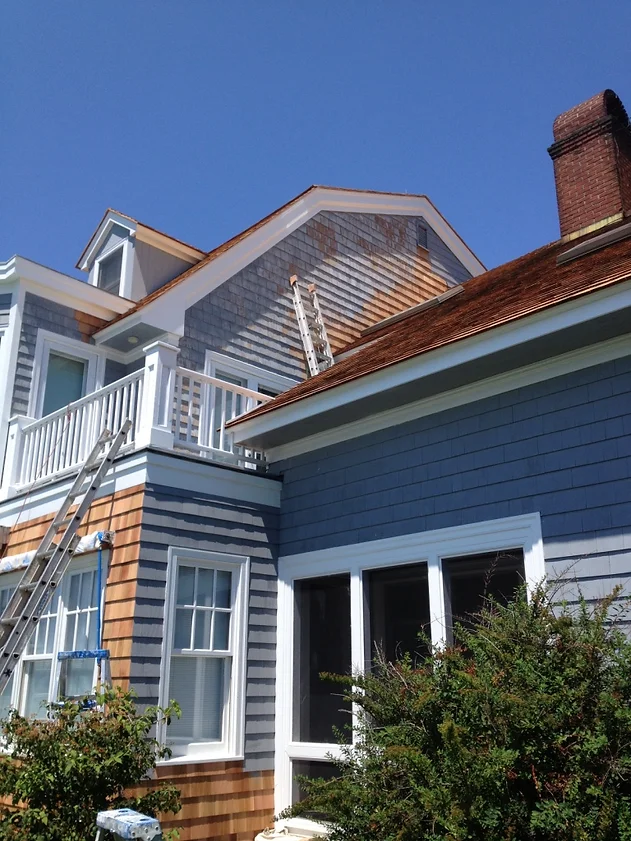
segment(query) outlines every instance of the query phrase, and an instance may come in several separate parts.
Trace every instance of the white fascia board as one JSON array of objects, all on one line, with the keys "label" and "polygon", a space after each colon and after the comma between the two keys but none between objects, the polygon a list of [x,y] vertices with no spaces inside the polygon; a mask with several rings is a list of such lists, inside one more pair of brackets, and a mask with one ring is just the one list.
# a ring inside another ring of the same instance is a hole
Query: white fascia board
[{"label": "white fascia board", "polygon": [[381,392],[422,379],[483,357],[513,348],[535,339],[631,306],[631,281],[626,281],[506,324],[389,366],[346,383],[302,399],[261,415],[239,421],[229,427],[236,443],[247,443],[250,439],[359,400],[376,396]]},{"label": "white fascia board", "polygon": [[143,321],[170,332],[182,333],[185,310],[233,276],[322,211],[357,213],[377,213],[383,215],[422,215],[473,276],[486,271],[484,267],[458,237],[426,197],[370,194],[318,188],[292,204],[277,216],[205,265],[175,286],[172,291],[160,296],[142,308]]},{"label": "white fascia board", "polygon": [[[214,495],[226,501],[234,500],[276,508],[280,507],[281,482],[252,472],[236,470],[216,464],[207,460],[197,460],[174,453],[146,449],[120,456],[113,464],[97,492],[96,499],[124,490],[148,483]],[[23,523],[58,511],[76,475],[76,470],[65,479],[35,488],[4,501],[0,502],[0,525],[14,527],[18,521]]]},{"label": "white fascia board", "polygon": [[89,271],[95,256],[113,226],[118,225],[128,230],[132,236],[136,231],[136,223],[129,218],[120,215],[114,212],[109,212],[103,220],[99,227],[89,242],[82,259],[78,266],[79,270]]},{"label": "white fascia board", "polygon": [[104,291],[85,282],[44,266],[22,257],[17,256],[12,262],[13,267],[10,275],[0,279],[5,282],[17,277],[23,283],[27,291],[105,320],[108,320],[133,308],[133,302]]}]

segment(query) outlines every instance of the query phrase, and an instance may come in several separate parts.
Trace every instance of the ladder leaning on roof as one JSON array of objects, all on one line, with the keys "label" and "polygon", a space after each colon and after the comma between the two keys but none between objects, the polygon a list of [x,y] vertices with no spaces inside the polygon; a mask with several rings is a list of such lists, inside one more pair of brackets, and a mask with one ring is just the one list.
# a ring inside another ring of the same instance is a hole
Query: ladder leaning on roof
[{"label": "ladder leaning on roof", "polygon": [[[0,619],[0,693],[4,689],[41,616],[50,602],[72,558],[80,539],[77,532],[99,488],[131,427],[131,422],[128,418],[115,435],[104,429],[78,474],[9,601]],[[73,515],[69,515],[70,508],[80,496],[84,496]],[[55,539],[63,531],[62,535],[56,544]]]},{"label": "ladder leaning on roof", "polygon": [[300,333],[309,369],[310,376],[314,376],[332,366],[334,361],[315,287],[313,283],[308,286],[308,291],[311,298],[312,315],[308,315],[305,309],[298,284],[297,276],[293,275],[289,281],[292,289],[293,301]]}]

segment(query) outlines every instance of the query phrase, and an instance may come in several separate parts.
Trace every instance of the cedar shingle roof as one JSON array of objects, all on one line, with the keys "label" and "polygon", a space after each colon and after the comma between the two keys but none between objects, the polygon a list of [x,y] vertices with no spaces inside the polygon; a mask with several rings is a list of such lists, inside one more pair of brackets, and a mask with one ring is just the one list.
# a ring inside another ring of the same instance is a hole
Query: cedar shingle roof
[{"label": "cedar shingle roof", "polygon": [[419,355],[453,343],[619,282],[631,276],[631,239],[627,238],[575,260],[557,266],[557,257],[579,241],[568,244],[557,241],[469,280],[463,286],[463,292],[444,301],[437,306],[411,315],[403,320],[371,333],[343,349],[341,353],[360,346],[355,353],[336,362],[331,368],[283,393],[272,401],[233,421],[231,425],[258,416]]}]

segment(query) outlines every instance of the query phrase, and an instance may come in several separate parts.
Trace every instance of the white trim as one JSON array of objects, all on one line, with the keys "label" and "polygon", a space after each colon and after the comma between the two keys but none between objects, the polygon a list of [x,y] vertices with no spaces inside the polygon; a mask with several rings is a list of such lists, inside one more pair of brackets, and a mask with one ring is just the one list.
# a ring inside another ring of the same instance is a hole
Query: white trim
[{"label": "white trim", "polygon": [[0,348],[0,398],[2,405],[0,420],[0,464],[2,464],[1,475],[2,472],[10,418],[12,414],[12,407],[18,356],[20,342],[25,295],[23,284],[15,283],[9,290],[12,294],[12,300],[8,326],[3,336]]},{"label": "white trim", "polygon": [[299,381],[249,363],[243,362],[232,357],[207,349],[205,356],[204,374],[217,378],[217,370],[223,371],[235,377],[245,379],[245,387],[253,391],[259,392],[261,387],[277,390],[281,393],[296,385]]},{"label": "white trim", "polygon": [[422,216],[470,273],[475,276],[486,270],[426,197],[339,190],[317,187],[305,195],[290,202],[289,206],[269,220],[183,279],[171,290],[142,306],[143,320],[165,331],[182,334],[184,326],[184,312],[191,306],[322,211],[331,211],[355,213],[376,213],[382,215],[399,215]]},{"label": "white trim", "polygon": [[128,232],[127,237],[133,236],[136,231],[136,223],[132,220],[110,211],[103,220],[90,240],[77,266],[80,270],[89,271],[94,261],[94,256],[107,238],[112,229],[115,225],[124,228]]},{"label": "white trim", "polygon": [[[276,508],[280,506],[281,484],[280,480],[225,466],[203,459],[188,458],[182,455],[145,449],[128,454],[115,461],[97,492],[97,500],[120,491],[148,483],[204,494],[215,495],[223,499],[239,501]],[[58,510],[74,479],[72,475],[64,480],[45,485],[0,502],[0,525],[14,527],[18,517],[21,522],[48,515]]]},{"label": "white trim", "polygon": [[362,669],[365,656],[364,635],[363,599],[358,591],[353,592],[353,580],[360,582],[363,571],[422,561],[428,562],[428,571],[433,570],[430,588],[431,633],[434,644],[441,644],[444,638],[445,612],[442,583],[442,559],[510,549],[522,549],[527,586],[530,592],[546,576],[540,516],[538,512],[529,514],[343,546],[280,557],[278,564],[279,591],[278,598],[275,767],[276,771],[275,813],[279,813],[291,803],[291,761],[297,759],[323,760],[339,751],[337,746],[294,742],[292,735],[292,715],[294,624],[294,582],[300,579],[346,573],[351,575],[351,660],[356,670]]},{"label": "white trim", "polygon": [[[631,281],[626,281],[550,308],[519,320],[514,321],[473,336],[418,355],[297,401],[261,415],[232,422],[230,426],[235,442],[249,444],[255,440],[257,445],[265,449],[264,435],[295,423],[360,400],[373,397],[386,390],[411,383],[487,356],[499,353],[552,333],[631,307]],[[589,348],[577,352],[590,353]],[[542,364],[554,364],[554,360]]]},{"label": "white trim", "polygon": [[[193,751],[178,754],[177,759],[199,762],[232,758],[243,759],[245,720],[245,674],[247,631],[247,596],[249,589],[249,558],[245,556],[175,547],[169,547],[167,577],[165,596],[165,618],[162,648],[159,698],[161,707],[169,703],[168,693],[175,608],[176,574],[178,563],[190,562],[201,567],[230,570],[233,576],[233,608],[231,617],[230,646],[231,667],[229,685],[225,688],[227,695],[224,701],[223,741],[219,743],[210,742],[193,746]],[[159,740],[164,741],[166,737],[166,725],[160,725]]]},{"label": "white trim", "polygon": [[107,321],[129,310],[134,306],[134,302],[124,299],[93,286],[82,280],[77,279],[22,257],[16,256],[9,261],[0,265],[0,285],[20,280],[26,290],[46,299],[55,301],[78,311],[95,316]]},{"label": "white trim", "polygon": [[49,357],[51,352],[66,356],[86,362],[86,371],[84,385],[84,396],[92,393],[102,387],[104,378],[105,356],[97,351],[94,347],[83,342],[39,328],[37,334],[28,411],[29,417],[40,418],[42,411]]},{"label": "white trim", "polygon": [[339,426],[265,451],[268,461],[272,463],[397,425],[500,394],[627,356],[631,353],[631,337],[624,336],[564,354],[446,392],[374,414],[366,418]]},{"label": "white trim", "polygon": [[116,291],[110,290],[102,290],[115,295],[127,298],[132,300],[132,285],[133,265],[134,247],[132,241],[128,238],[116,243],[96,258],[92,267],[89,278],[88,283],[96,288],[103,289],[100,285],[101,264],[115,255],[117,251],[121,251],[121,267]]}]

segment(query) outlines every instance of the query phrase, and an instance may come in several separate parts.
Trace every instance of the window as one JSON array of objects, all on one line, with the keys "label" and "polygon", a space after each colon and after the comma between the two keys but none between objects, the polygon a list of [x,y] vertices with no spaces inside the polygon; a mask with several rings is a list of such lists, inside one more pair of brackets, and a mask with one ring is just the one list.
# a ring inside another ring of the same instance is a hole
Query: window
[{"label": "window", "polygon": [[301,796],[294,779],[297,774],[320,776],[331,773],[330,757],[341,755],[338,740],[332,737],[333,728],[343,728],[353,717],[338,685],[320,680],[320,671],[343,673],[371,667],[378,647],[390,661],[408,653],[416,663],[427,653],[428,644],[437,645],[453,640],[454,626],[470,623],[486,596],[506,602],[524,580],[530,589],[545,576],[539,514],[521,516],[283,557],[279,560],[277,744],[276,761],[278,786],[275,810],[279,812]]},{"label": "window", "polygon": [[297,384],[298,380],[293,379],[213,351],[207,350],[206,355],[205,370],[206,374],[249,389],[265,395],[274,397]]},{"label": "window", "polygon": [[[96,682],[97,663],[91,659],[58,662],[57,655],[59,651],[88,649],[96,647],[98,637],[96,623],[98,593],[97,584],[96,559],[87,558],[72,566],[36,626],[23,655],[0,699],[0,715],[6,715],[11,707],[15,707],[25,716],[45,717],[45,704],[63,697],[81,696],[92,693]],[[0,588],[0,611],[4,610],[12,593],[20,578],[20,573],[6,573],[1,580],[11,579],[10,585]]]},{"label": "window", "polygon": [[238,557],[188,551],[181,554],[173,554],[169,578],[170,608],[167,624],[167,666],[163,681],[163,704],[173,699],[179,703],[183,715],[172,720],[163,736],[175,756],[202,755],[235,755],[241,749],[243,700],[241,696],[243,683],[244,601],[247,559]]},{"label": "window", "polygon": [[100,387],[103,381],[105,358],[84,343],[43,329],[38,329],[31,390],[28,412],[29,416],[40,418],[59,410],[76,400]]},{"label": "window", "polygon": [[428,232],[427,225],[424,219],[420,218],[417,222],[417,245],[422,248],[426,250],[428,249]]},{"label": "window", "polygon": [[85,360],[76,359],[51,352],[48,358],[48,362],[42,409],[42,417],[50,414],[84,396],[84,387],[86,376],[86,364]]},{"label": "window", "polygon": [[98,274],[97,283],[98,287],[104,290],[118,295],[120,290],[124,248],[121,246],[107,256],[102,258],[98,262]]}]

